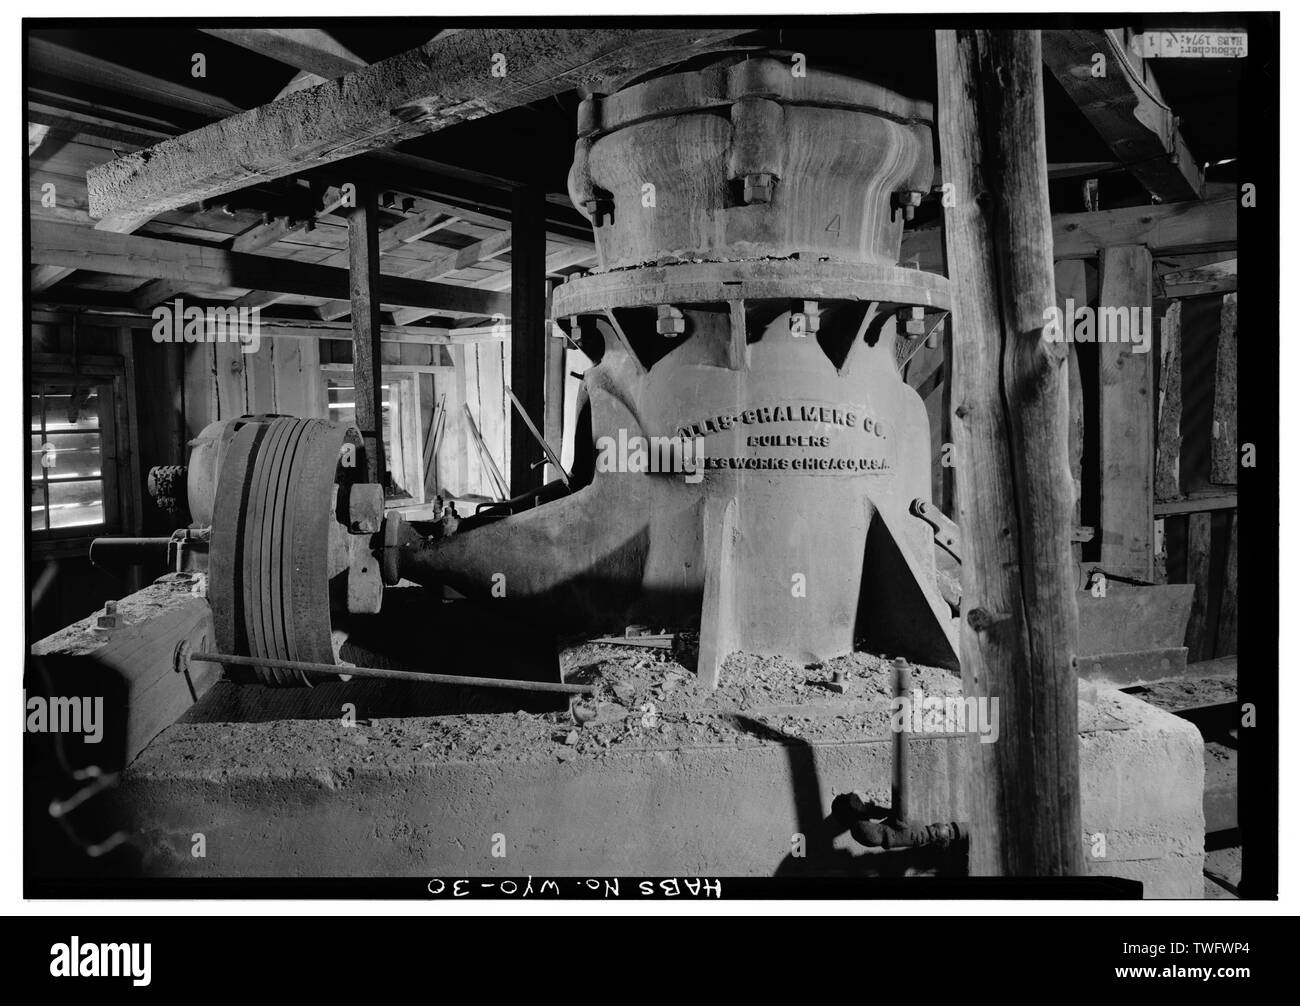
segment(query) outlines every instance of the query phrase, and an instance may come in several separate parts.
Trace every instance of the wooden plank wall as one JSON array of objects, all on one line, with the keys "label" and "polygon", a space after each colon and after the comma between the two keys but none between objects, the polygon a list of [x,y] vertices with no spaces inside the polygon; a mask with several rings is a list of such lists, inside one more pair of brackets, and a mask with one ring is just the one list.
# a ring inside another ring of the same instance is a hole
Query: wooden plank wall
[{"label": "wooden plank wall", "polygon": [[1170,582],[1192,583],[1196,588],[1186,641],[1191,661],[1235,654],[1237,649],[1236,438],[1236,292],[1221,295],[1214,293],[1170,300],[1161,329],[1161,409],[1159,418],[1155,505],[1165,553],[1161,558]]},{"label": "wooden plank wall", "polygon": [[[505,387],[508,346],[505,339],[490,339],[445,346],[416,343],[382,343],[381,352],[386,375],[418,375],[420,392],[417,423],[420,441],[432,432],[435,405],[442,404],[447,413],[436,456],[424,470],[425,500],[431,502],[436,494],[494,498],[493,488],[465,421],[463,405],[467,402],[498,467],[507,472],[509,427]],[[185,431],[189,439],[211,421],[260,412],[327,418],[321,365],[351,365],[350,343],[339,339],[264,338],[257,353],[243,354],[236,345],[213,343],[187,347],[184,365]]]},{"label": "wooden plank wall", "polygon": [[238,344],[221,342],[201,343],[186,346],[184,382],[185,426],[188,438],[193,438],[209,423],[248,414],[274,413],[326,418],[321,385],[319,343],[310,339],[262,339],[257,352],[243,353]]},{"label": "wooden plank wall", "polygon": [[[1144,582],[1193,583],[1197,588],[1187,639],[1191,661],[1235,654],[1237,634],[1236,465],[1236,296],[1201,285],[1194,296],[1167,298],[1163,282],[1154,282],[1151,256],[1141,245],[1105,249],[1098,256],[1056,263],[1057,304],[1064,310],[1067,296],[1079,307],[1151,305],[1154,333],[1151,351],[1140,355],[1124,345],[1074,345],[1071,355],[1071,469],[1076,482],[1076,526],[1082,532],[1074,550],[1081,582],[1093,567]],[[954,513],[950,470],[943,466],[945,445],[950,442],[947,392],[950,343],[946,338],[940,351],[922,346],[908,362],[903,377],[923,397],[931,425],[934,501],[948,514]],[[1183,328],[1191,304],[1197,334],[1188,357]],[[1231,252],[1210,252],[1205,261],[1229,257]],[[1207,323],[1218,327],[1206,335]]]}]

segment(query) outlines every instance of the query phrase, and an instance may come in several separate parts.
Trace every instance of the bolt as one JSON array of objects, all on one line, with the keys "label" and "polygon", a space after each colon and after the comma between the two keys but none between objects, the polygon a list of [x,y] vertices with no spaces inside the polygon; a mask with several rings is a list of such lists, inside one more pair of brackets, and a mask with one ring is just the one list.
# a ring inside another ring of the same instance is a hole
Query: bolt
[{"label": "bolt", "polygon": [[116,601],[112,600],[105,601],[104,613],[96,617],[96,629],[110,630],[119,628],[122,623],[121,616],[118,615]]},{"label": "bolt", "polygon": [[605,198],[594,198],[583,202],[582,206],[586,213],[591,219],[594,226],[599,227],[604,223],[605,217],[613,213],[613,200]]},{"label": "bolt", "polygon": [[913,338],[926,334],[924,315],[924,307],[914,306],[909,309],[904,309],[901,313],[905,322],[905,333],[908,338]]},{"label": "bolt", "polygon": [[683,335],[685,331],[685,320],[681,311],[672,305],[658,305],[657,330],[658,334],[668,337],[673,338]]},{"label": "bolt", "polygon": [[919,191],[908,190],[893,193],[891,201],[891,209],[901,210],[905,221],[913,220],[915,213],[915,208],[920,205],[923,194]]},{"label": "bolt", "polygon": [[776,176],[769,172],[760,172],[745,175],[743,181],[743,201],[747,204],[766,204],[771,202],[775,185],[777,180]]}]

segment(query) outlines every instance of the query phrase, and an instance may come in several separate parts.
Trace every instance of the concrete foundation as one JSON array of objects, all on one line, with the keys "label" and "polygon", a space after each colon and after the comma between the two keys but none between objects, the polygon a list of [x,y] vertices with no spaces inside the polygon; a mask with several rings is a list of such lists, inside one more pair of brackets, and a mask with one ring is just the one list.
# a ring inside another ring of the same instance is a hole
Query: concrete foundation
[{"label": "concrete foundation", "polygon": [[[829,816],[834,795],[852,790],[887,806],[891,758],[887,697],[878,681],[854,681],[843,696],[823,687],[815,671],[795,703],[764,704],[762,685],[712,695],[669,714],[667,702],[600,703],[600,720],[577,728],[567,713],[471,715],[377,720],[351,727],[335,720],[174,725],[162,734],[130,767],[119,794],[149,847],[148,868],[157,875],[189,877],[587,875],[876,875],[961,871],[965,865],[909,852],[864,851]],[[1202,897],[1204,744],[1193,725],[1121,692],[1106,691],[1080,698],[1080,757],[1085,838],[1090,872],[1142,881],[1147,897]],[[947,736],[912,741],[912,818],[919,821],[966,820],[964,777],[967,738]],[[930,671],[926,691],[955,690],[955,679]],[[192,855],[197,834],[203,834],[205,857]]]}]

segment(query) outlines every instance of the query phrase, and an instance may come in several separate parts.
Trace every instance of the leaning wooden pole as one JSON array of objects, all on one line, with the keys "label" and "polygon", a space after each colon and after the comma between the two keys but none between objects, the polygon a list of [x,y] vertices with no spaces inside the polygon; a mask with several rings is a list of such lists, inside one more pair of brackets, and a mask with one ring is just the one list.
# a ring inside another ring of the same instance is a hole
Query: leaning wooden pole
[{"label": "leaning wooden pole", "polygon": [[972,737],[970,868],[974,875],[1061,876],[1084,873],[1079,789],[1076,674],[1072,663],[1078,630],[1071,546],[1073,503],[1069,451],[1068,345],[1045,335],[1046,310],[1055,306],[1052,231],[1048,197],[1039,31],[938,31],[939,133],[946,193],[945,224],[954,334],[952,410],[960,523],[964,538],[961,662],[966,694],[998,701],[999,735],[993,744]]}]

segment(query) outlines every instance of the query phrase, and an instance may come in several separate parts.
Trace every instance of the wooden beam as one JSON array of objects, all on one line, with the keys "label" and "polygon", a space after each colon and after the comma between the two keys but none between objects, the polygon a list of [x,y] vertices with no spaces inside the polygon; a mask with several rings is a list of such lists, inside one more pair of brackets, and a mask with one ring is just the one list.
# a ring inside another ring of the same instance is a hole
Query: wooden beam
[{"label": "wooden beam", "polygon": [[[383,342],[435,345],[455,345],[467,342],[503,342],[509,335],[509,325],[468,326],[451,329],[445,327],[384,325],[381,331]],[[350,340],[352,336],[351,322],[327,322],[318,320],[277,317],[261,317],[260,338],[286,338]],[[126,313],[76,312],[82,324],[132,329],[150,329],[154,320],[146,313],[131,314]],[[68,324],[73,312],[34,309],[31,314],[32,322],[50,324]],[[216,302],[203,302],[202,306],[216,306]]]},{"label": "wooden beam", "polygon": [[1217,294],[1235,293],[1237,286],[1237,259],[1232,259],[1166,272],[1161,279],[1165,298],[1172,299]]},{"label": "wooden beam", "polygon": [[[381,257],[401,245],[455,222],[456,218],[444,216],[437,211],[427,208],[380,232],[379,239],[379,249]],[[350,299],[341,299],[325,302],[317,310],[321,320],[331,321],[347,316],[350,312]],[[282,298],[271,292],[265,291],[251,291],[243,300],[262,306],[273,304]],[[330,266],[348,265],[349,251],[345,249],[328,256],[316,264]],[[338,188],[330,188],[326,195],[340,194],[338,200],[327,204],[322,212],[335,212],[344,201]],[[435,278],[410,275],[402,278]],[[425,311],[419,318],[437,312]]]},{"label": "wooden beam", "polygon": [[[460,249],[453,250],[425,264],[421,264],[406,274],[407,278],[416,279],[435,280],[452,272],[471,267],[481,261],[495,257],[509,250],[511,242],[511,233],[507,230]],[[400,324],[408,324],[427,316],[433,312],[415,309],[396,312],[394,320]],[[339,302],[333,302],[320,306],[321,317],[327,318],[346,308]]]},{"label": "wooden beam", "polygon": [[1217,343],[1216,367],[1211,446],[1211,482],[1221,485],[1236,485],[1239,460],[1237,437],[1237,294],[1233,293],[1223,297],[1220,314],[1220,328]]},{"label": "wooden beam", "polygon": [[[1116,209],[1107,211],[1053,215],[1053,255],[1056,260],[1093,258],[1108,246],[1145,245],[1155,254],[1171,255],[1218,252],[1235,249],[1237,241],[1235,197],[1203,201]],[[937,228],[904,231],[899,261],[928,272],[943,274],[942,232]]]},{"label": "wooden beam", "polygon": [[328,80],[342,76],[368,64],[342,45],[326,32],[318,29],[236,28],[204,28],[199,30],[228,42]]},{"label": "wooden beam", "polygon": [[[544,427],[546,306],[545,268],[544,193],[535,187],[516,191],[512,215],[511,358],[509,383],[524,410],[538,430]],[[531,465],[543,455],[523,418],[516,410],[511,412],[509,490],[513,497],[542,485],[543,471]]]},{"label": "wooden beam", "polygon": [[356,191],[356,205],[348,215],[350,294],[353,331],[353,361],[355,421],[366,448],[367,481],[384,486],[385,465],[382,422],[383,412],[379,253],[378,244],[378,209],[377,194],[371,187],[362,187]]},{"label": "wooden beam", "polygon": [[1054,256],[1058,259],[1092,257],[1108,247],[1144,245],[1154,254],[1177,254],[1190,252],[1235,249],[1237,241],[1236,197],[1232,198],[1056,215],[1053,219]]},{"label": "wooden beam", "polygon": [[320,209],[305,218],[277,217],[267,222],[259,224],[236,236],[230,243],[231,251],[253,253],[306,229],[314,223],[316,217],[333,213],[345,205],[347,196],[337,187],[330,187],[322,194]]},{"label": "wooden beam", "polygon": [[[450,329],[439,327],[428,327],[385,325],[381,327],[381,342],[449,346],[482,342],[502,342],[510,335],[508,326],[485,326]],[[285,338],[350,340],[352,333],[351,323],[301,322],[292,320],[262,319],[259,331],[261,338]]]},{"label": "wooden beam", "polygon": [[1200,512],[1237,509],[1237,496],[1235,492],[1226,492],[1215,490],[1190,494],[1183,499],[1156,502],[1154,508],[1155,516],[1160,517],[1174,516]]},{"label": "wooden beam", "polygon": [[[262,182],[385,147],[462,122],[548,98],[610,74],[652,69],[681,59],[743,32],[739,30],[587,28],[469,29],[353,72],[327,87],[309,88],[93,169],[88,175],[91,214],[96,218],[150,216]],[[494,75],[493,66],[504,67],[503,75]]]},{"label": "wooden beam", "polygon": [[[33,293],[44,291],[83,266],[64,264],[53,262],[42,262],[32,271],[30,279],[30,288]],[[114,219],[97,221],[92,228],[86,228],[75,225],[43,223],[38,226],[53,226],[89,234],[128,234],[148,222],[146,218],[126,220]],[[32,228],[33,256],[32,261],[35,266],[38,262],[35,253],[36,232],[38,224],[33,221]]]},{"label": "wooden beam", "polygon": [[1071,544],[1074,504],[1068,449],[1068,344],[1044,337],[1045,312],[1054,304],[1051,219],[1049,215],[1040,41],[1038,31],[939,30],[937,40],[939,141],[957,204],[944,210],[953,317],[953,428],[957,459],[958,519],[963,531],[961,663],[965,695],[998,701],[1003,722],[1020,725],[1003,733],[996,745],[972,740],[970,872],[974,875],[1059,876],[1084,873],[1078,763],[1077,677],[1072,660],[1079,636]]},{"label": "wooden beam", "polygon": [[[349,296],[348,270],[266,256],[243,254],[216,247],[119,234],[64,224],[35,222],[31,223],[32,263],[150,278],[171,279],[202,286],[271,291],[302,296],[335,297]],[[508,311],[509,298],[501,294],[445,284],[430,283],[382,275],[379,286],[381,304],[397,306],[420,307],[443,313],[490,316]]]},{"label": "wooden beam", "polygon": [[1130,63],[1120,32],[1104,29],[1044,30],[1043,55],[1046,65],[1114,154],[1151,195],[1165,203],[1202,198],[1204,188],[1203,173],[1181,135],[1172,109],[1162,99],[1156,82]]},{"label": "wooden beam", "polygon": [[1152,349],[1154,345],[1153,333],[1148,333],[1147,352],[1134,352],[1134,343],[1100,339],[1103,319],[1112,308],[1130,316],[1131,311],[1151,310],[1151,255],[1144,247],[1107,248],[1101,259],[1101,288],[1097,313],[1100,378],[1099,441],[1101,473],[1101,539],[1100,562],[1105,571],[1151,582],[1154,573],[1153,530],[1154,426]]},{"label": "wooden beam", "polygon": [[451,251],[417,268],[416,273],[419,278],[435,279],[452,272],[471,267],[483,261],[494,258],[510,250],[513,234],[509,231],[503,231],[468,246]]},{"label": "wooden beam", "polygon": [[157,305],[173,299],[176,295],[185,293],[187,285],[184,281],[171,279],[157,279],[149,281],[132,292],[132,306],[138,310],[148,311]]},{"label": "wooden beam", "polygon": [[121,93],[155,106],[159,105],[182,111],[192,116],[212,118],[234,115],[243,110],[223,98],[164,78],[157,77],[30,35],[27,39],[28,73],[45,74],[82,84],[101,92]]}]

